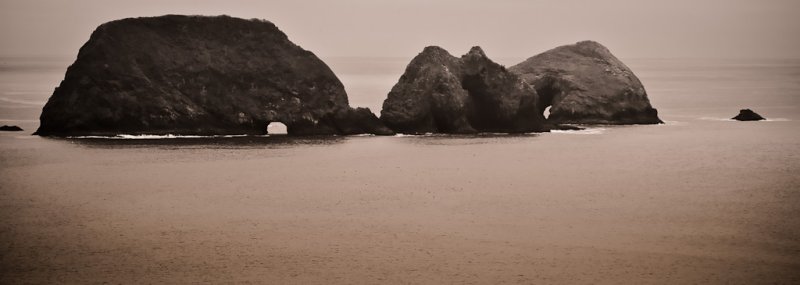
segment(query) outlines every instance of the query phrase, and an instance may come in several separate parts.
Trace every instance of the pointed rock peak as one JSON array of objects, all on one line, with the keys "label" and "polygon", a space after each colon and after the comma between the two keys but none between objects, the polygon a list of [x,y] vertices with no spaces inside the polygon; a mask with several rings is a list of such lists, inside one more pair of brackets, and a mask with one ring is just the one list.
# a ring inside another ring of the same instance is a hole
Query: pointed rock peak
[{"label": "pointed rock peak", "polygon": [[478,46],[473,46],[470,50],[467,55],[471,56],[475,56],[486,57],[486,56],[483,50]]},{"label": "pointed rock peak", "polygon": [[440,47],[436,46],[428,46],[420,53],[413,59],[407,68],[412,68],[422,66],[433,63],[444,64],[453,62],[458,59],[447,51]]},{"label": "pointed rock peak", "polygon": [[438,46],[426,46],[421,53],[422,56],[424,54],[429,55],[443,55],[452,56],[448,51]]}]

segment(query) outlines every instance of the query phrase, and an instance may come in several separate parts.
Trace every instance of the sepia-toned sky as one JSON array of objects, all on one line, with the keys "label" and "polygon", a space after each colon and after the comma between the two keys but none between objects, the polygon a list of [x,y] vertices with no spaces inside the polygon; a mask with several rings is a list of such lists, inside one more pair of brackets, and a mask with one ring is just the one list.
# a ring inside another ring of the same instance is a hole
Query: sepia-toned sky
[{"label": "sepia-toned sky", "polygon": [[96,26],[107,21],[129,17],[175,14],[229,15],[244,18],[258,18],[270,20],[287,33],[292,41],[322,56],[413,56],[428,45],[439,45],[455,54],[464,54],[472,45],[481,45],[490,57],[527,57],[559,45],[590,39],[608,46],[614,53],[623,58],[642,57],[654,58],[703,57],[800,58],[800,0],[682,0],[660,1],[636,0],[573,1],[517,0],[409,0],[397,1],[363,0],[262,1],[152,0],[0,0],[0,56],[74,56]]}]

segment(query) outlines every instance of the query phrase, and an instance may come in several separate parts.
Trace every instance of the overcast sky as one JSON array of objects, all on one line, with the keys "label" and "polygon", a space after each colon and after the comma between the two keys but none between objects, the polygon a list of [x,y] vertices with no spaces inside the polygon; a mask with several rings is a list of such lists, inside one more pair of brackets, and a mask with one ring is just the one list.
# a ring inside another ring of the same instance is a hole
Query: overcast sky
[{"label": "overcast sky", "polygon": [[260,18],[272,21],[296,43],[320,56],[413,56],[429,45],[438,45],[457,55],[464,54],[472,45],[481,45],[490,57],[527,57],[559,45],[590,39],[604,44],[621,58],[657,57],[787,57],[800,58],[800,0],[682,0],[660,1],[634,0],[575,1],[497,0],[474,1],[468,0],[419,0],[385,1],[378,0],[258,1],[239,0],[233,1],[180,0],[142,1],[92,0],[0,0],[0,56],[52,55],[57,56],[74,56],[96,26],[107,21],[129,17],[175,14],[229,15],[244,18]]}]

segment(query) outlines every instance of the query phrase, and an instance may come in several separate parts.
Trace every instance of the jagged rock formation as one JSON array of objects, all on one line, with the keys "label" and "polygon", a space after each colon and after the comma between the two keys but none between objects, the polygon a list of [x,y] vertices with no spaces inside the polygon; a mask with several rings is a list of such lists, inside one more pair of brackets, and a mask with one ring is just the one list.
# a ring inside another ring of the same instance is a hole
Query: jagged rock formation
[{"label": "jagged rock formation", "polygon": [[535,87],[539,97],[537,104],[541,112],[551,105],[548,121],[555,124],[565,123],[586,124],[657,124],[663,122],[658,118],[656,109],[652,108],[643,85],[628,67],[609,52],[608,48],[590,40],[571,45],[561,46],[530,58],[508,69],[517,74]]},{"label": "jagged rock formation", "polygon": [[460,58],[454,57],[442,48],[429,46],[413,59],[398,82],[392,89],[384,103],[381,113],[381,120],[394,131],[404,133],[464,133],[487,132],[523,132],[546,131],[544,118],[536,105],[536,91],[517,76],[509,72],[502,66],[490,60],[479,47],[474,47],[466,54]]},{"label": "jagged rock formation", "polygon": [[755,121],[766,120],[765,118],[750,109],[741,109],[738,115],[732,118],[732,119],[740,121]]},{"label": "jagged rock formation", "polygon": [[375,115],[365,109],[351,109],[342,84],[327,65],[310,52],[294,44],[272,23],[260,20],[246,20],[224,16],[214,17],[169,15],[159,17],[126,19],[109,22],[98,27],[81,49],[75,62],[68,68],[65,77],[45,106],[40,118],[41,124],[36,134],[61,136],[75,135],[156,134],[264,134],[269,122],[283,122],[288,128],[288,133],[298,135],[373,133],[392,134]]}]

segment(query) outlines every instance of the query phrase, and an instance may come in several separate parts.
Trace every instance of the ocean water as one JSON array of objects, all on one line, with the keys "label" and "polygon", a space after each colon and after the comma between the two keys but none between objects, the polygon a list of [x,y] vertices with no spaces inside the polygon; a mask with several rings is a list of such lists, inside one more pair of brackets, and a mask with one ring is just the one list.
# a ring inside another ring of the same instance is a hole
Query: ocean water
[{"label": "ocean water", "polygon": [[[488,134],[464,136],[233,137],[201,138],[192,137],[44,138],[29,135],[36,129],[41,108],[61,79],[72,58],[0,58],[0,124],[20,125],[26,131],[0,133],[0,283],[349,283],[496,283],[717,284],[800,283],[800,64],[800,59],[623,59],[641,79],[665,124],[642,126],[593,126],[585,130],[521,135]],[[382,101],[411,58],[323,58],[344,82],[352,105],[368,107],[378,114]],[[759,122],[729,121],[742,108],[751,108],[770,120]],[[508,66],[523,59],[499,59]]]}]

